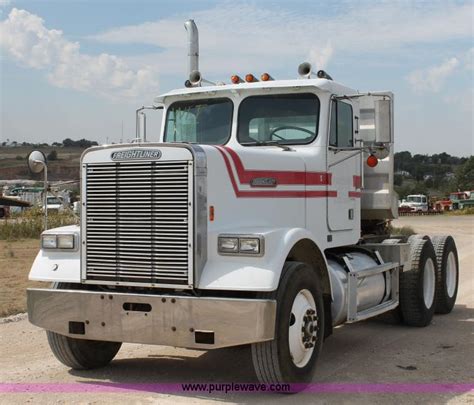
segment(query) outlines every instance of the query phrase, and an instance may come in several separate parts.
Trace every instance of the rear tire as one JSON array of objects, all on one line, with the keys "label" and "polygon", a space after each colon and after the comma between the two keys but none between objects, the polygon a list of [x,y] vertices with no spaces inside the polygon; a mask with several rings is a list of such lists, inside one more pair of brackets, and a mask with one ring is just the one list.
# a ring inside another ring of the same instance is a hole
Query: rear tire
[{"label": "rear tire", "polygon": [[457,295],[459,279],[459,268],[458,255],[454,239],[450,236],[434,236],[432,240],[437,259],[438,273],[436,289],[436,294],[435,313],[442,314],[447,314],[451,312],[455,304]]},{"label": "rear tire", "polygon": [[[65,365],[74,369],[81,370],[99,368],[108,365],[118,352],[122,344],[121,342],[117,342],[99,341],[73,338],[50,331],[46,331],[48,342],[52,352],[59,361]],[[59,289],[81,289],[81,284],[65,283],[54,283],[52,288]]]},{"label": "rear tire", "polygon": [[434,313],[435,305],[436,281],[437,266],[436,255],[430,239],[416,238],[411,239],[411,270],[400,273],[400,306],[403,322],[408,325],[422,327],[427,326],[431,321]]},{"label": "rear tire", "polygon": [[286,262],[283,269],[278,289],[269,296],[277,301],[277,306],[275,338],[271,341],[253,344],[251,348],[253,363],[258,380],[262,383],[306,383],[311,381],[317,360],[321,351],[324,337],[324,306],[320,280],[317,273],[310,268],[307,264],[299,262]]}]

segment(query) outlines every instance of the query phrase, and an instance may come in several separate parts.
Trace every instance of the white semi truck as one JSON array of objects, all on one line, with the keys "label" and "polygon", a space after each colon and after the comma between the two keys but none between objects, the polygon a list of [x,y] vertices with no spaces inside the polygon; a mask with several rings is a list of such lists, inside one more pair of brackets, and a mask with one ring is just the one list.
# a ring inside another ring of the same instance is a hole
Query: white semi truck
[{"label": "white semi truck", "polygon": [[198,70],[197,29],[192,19],[185,24],[188,31],[190,75],[185,87],[157,97],[152,108],[164,110],[159,143],[147,142],[141,134],[134,143],[94,147],[85,151],[81,160],[81,225],[47,230],[42,235],[42,246],[30,272],[30,279],[52,282],[52,288],[27,290],[29,321],[46,330],[51,349],[60,362],[75,369],[89,369],[108,365],[125,342],[205,349],[250,345],[257,378],[262,382],[310,382],[324,341],[336,325],[357,322],[392,311],[407,325],[427,326],[435,313],[448,314],[455,304],[459,272],[456,246],[451,236],[389,236],[386,224],[397,216],[397,196],[393,189],[393,94],[389,92],[360,93],[336,82],[323,70],[314,75],[308,62],[300,65],[297,80],[275,80],[266,72],[259,79],[249,73],[244,79],[234,74],[230,84],[206,84]]}]

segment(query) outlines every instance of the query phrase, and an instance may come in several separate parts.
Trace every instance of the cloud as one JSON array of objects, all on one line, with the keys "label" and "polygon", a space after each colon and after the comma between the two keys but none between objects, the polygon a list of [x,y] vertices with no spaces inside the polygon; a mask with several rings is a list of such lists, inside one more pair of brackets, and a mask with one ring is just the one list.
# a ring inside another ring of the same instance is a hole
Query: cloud
[{"label": "cloud", "polygon": [[31,68],[45,70],[49,82],[58,87],[72,89],[85,92],[91,92],[110,98],[126,97],[131,98],[140,97],[151,90],[156,90],[156,73],[148,66],[133,70],[121,59],[116,56],[103,53],[96,56],[81,53],[79,43],[69,41],[64,38],[62,31],[46,28],[43,20],[38,16],[27,11],[13,8],[6,19],[0,23],[0,46],[18,62],[23,65]]},{"label": "cloud", "polygon": [[463,59],[464,66],[466,70],[470,70],[470,71],[474,70],[474,47],[468,50],[464,56]]},{"label": "cloud", "polygon": [[430,67],[426,69],[419,69],[409,74],[407,78],[410,84],[418,91],[425,91],[438,92],[441,88],[448,77],[457,69],[460,64],[459,59],[455,57],[452,57],[439,65]]},{"label": "cloud", "polygon": [[[334,52],[342,59],[347,55],[361,57],[371,54],[393,54],[409,46],[443,43],[450,40],[472,38],[472,6],[469,2],[462,4],[452,1],[426,3],[408,2],[357,2],[345,1],[335,5],[331,3],[324,7],[324,11],[299,8],[285,9],[238,2],[221,2],[218,6],[196,12],[192,15],[199,27],[202,70],[208,73],[225,73],[246,69],[253,70],[285,67],[288,60],[294,60],[296,65],[308,57],[318,64],[315,69],[330,66]],[[155,53],[135,57],[134,62],[145,61],[159,65],[162,70],[185,72],[184,60],[186,40],[183,24],[188,15],[176,15],[145,23],[118,27],[94,35],[89,38],[105,43],[138,44],[155,45],[161,49]]]},{"label": "cloud", "polygon": [[331,44],[329,42],[327,45],[321,48],[314,48],[310,50],[308,60],[318,68],[316,69],[322,69],[326,68],[328,64],[332,57],[334,50]]}]

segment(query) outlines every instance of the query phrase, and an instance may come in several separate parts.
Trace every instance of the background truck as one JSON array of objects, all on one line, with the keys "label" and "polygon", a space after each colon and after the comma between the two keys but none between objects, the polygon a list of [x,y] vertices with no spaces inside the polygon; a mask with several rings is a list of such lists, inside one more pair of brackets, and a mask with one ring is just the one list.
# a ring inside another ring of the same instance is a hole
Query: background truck
[{"label": "background truck", "polygon": [[415,195],[409,195],[399,204],[399,209],[410,212],[428,212],[429,208],[428,199],[427,195],[417,194]]},{"label": "background truck", "polygon": [[468,208],[473,208],[474,206],[474,192],[472,191],[465,191],[463,192],[454,192],[449,195],[449,199],[451,200],[452,204],[452,209],[454,210]]},{"label": "background truck", "polygon": [[162,109],[163,119],[159,142],[148,142],[142,127],[133,143],[89,148],[81,158],[81,225],[47,230],[42,235],[42,247],[31,269],[30,279],[54,282],[50,289],[28,289],[28,312],[31,323],[46,329],[51,350],[62,363],[79,370],[104,366],[112,360],[124,342],[207,349],[249,345],[257,378],[263,383],[310,381],[325,338],[331,335],[334,326],[359,321],[392,311],[408,325],[427,326],[435,313],[449,314],[456,300],[459,268],[455,243],[451,236],[389,236],[386,223],[397,216],[397,196],[393,189],[393,94],[389,92],[360,93],[336,82],[322,69],[313,75],[311,64],[303,63],[299,68],[299,80],[274,80],[270,74],[232,76],[229,84],[215,84],[203,79],[199,71],[197,29],[192,20],[185,23],[189,41],[189,77],[184,87],[157,97],[151,109]]}]

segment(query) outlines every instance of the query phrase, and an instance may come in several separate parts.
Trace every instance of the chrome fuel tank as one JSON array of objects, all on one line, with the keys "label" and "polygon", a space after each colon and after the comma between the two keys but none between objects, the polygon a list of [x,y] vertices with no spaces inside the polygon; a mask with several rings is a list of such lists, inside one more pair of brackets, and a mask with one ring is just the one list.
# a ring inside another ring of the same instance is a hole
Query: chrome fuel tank
[{"label": "chrome fuel tank", "polygon": [[[328,263],[333,295],[332,309],[333,325],[337,325],[343,323],[347,320],[348,284],[348,271],[342,260],[328,257]],[[387,283],[385,276],[381,274],[374,275],[362,278],[358,281],[357,292],[357,311],[361,311],[379,304],[385,300],[386,294],[390,287]],[[377,266],[379,265],[374,258],[369,255],[362,252],[349,252],[338,254],[339,259],[343,257],[347,258],[354,272]]]}]

